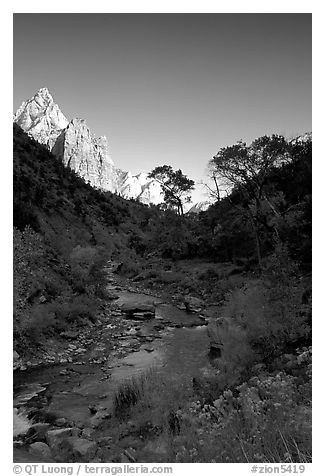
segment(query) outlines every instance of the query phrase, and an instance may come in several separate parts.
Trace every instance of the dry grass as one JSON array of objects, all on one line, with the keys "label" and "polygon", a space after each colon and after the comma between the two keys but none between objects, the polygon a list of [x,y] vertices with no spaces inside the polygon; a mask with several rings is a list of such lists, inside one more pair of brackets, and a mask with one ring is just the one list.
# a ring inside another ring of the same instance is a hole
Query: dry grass
[{"label": "dry grass", "polygon": [[182,381],[177,377],[173,377],[162,376],[157,369],[152,368],[137,377],[129,379],[121,384],[115,393],[114,402],[114,414],[117,419],[121,421],[131,418],[139,428],[148,425],[155,428],[160,432],[174,433],[178,431],[178,420],[176,414],[179,409],[186,405],[190,398],[193,394],[191,382],[187,381]]}]

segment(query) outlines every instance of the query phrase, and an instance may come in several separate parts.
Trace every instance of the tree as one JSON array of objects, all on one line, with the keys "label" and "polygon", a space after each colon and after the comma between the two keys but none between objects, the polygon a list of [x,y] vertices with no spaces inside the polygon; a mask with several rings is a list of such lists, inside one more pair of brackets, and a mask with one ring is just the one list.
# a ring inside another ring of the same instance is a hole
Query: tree
[{"label": "tree", "polygon": [[172,208],[176,208],[178,214],[182,216],[184,212],[183,204],[190,201],[191,198],[189,192],[194,189],[195,182],[190,179],[179,170],[174,171],[172,167],[167,165],[159,166],[152,170],[148,177],[155,179],[161,186],[164,196],[165,203]]},{"label": "tree", "polygon": [[209,162],[208,178],[213,181],[213,185],[210,184],[205,182],[198,182],[206,188],[208,195],[210,199],[215,201],[220,202],[222,198],[229,195],[229,191],[225,188],[221,188],[223,184],[219,183],[218,178],[214,169]]},{"label": "tree", "polygon": [[260,266],[261,263],[260,228],[262,224],[266,225],[262,204],[266,203],[269,208],[274,215],[278,213],[274,205],[266,193],[267,177],[271,170],[289,161],[288,144],[283,136],[276,135],[259,137],[248,146],[245,142],[239,141],[233,146],[222,148],[213,158],[209,163],[210,169],[217,183],[218,178],[226,187],[235,188],[241,192],[250,220],[255,236],[257,257]]}]

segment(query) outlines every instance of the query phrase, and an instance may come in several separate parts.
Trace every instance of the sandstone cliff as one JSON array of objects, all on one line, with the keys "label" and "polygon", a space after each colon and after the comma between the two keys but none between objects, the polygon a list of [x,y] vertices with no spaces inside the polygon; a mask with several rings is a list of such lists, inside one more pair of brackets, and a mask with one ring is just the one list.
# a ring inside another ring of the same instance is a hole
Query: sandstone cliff
[{"label": "sandstone cliff", "polygon": [[51,151],[60,133],[68,126],[68,121],[54,101],[47,88],[41,88],[32,98],[22,104],[14,116],[14,122],[18,124],[21,128],[39,142],[39,143],[47,145]]},{"label": "sandstone cliff", "polygon": [[71,120],[67,126],[58,137],[52,149],[53,154],[61,160],[87,182],[97,188],[114,192],[116,191],[116,169],[109,155],[107,141],[106,137],[100,137],[98,138],[92,137],[90,130],[84,120],[76,118]]},{"label": "sandstone cliff", "polygon": [[32,98],[22,104],[14,116],[14,120],[22,129],[39,142],[47,146],[57,158],[61,160],[87,182],[97,188],[119,194],[128,199],[138,199],[144,203],[159,203],[163,201],[161,189],[158,183],[148,178],[148,174],[144,173],[133,175],[116,167],[109,154],[108,143],[105,136],[97,138],[93,136],[84,119],[74,118],[69,122],[55,103],[47,88],[41,88]]}]

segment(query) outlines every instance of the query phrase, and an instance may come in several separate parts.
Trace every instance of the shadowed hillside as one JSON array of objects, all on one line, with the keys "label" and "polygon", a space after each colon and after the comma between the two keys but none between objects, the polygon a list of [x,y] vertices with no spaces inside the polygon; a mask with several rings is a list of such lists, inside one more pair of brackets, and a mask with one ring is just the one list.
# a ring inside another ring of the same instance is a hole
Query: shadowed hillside
[{"label": "shadowed hillside", "polygon": [[40,340],[83,321],[95,320],[99,303],[98,299],[105,297],[105,282],[103,268],[107,259],[122,254],[127,254],[128,232],[149,213],[148,207],[135,202],[125,200],[109,192],[105,193],[94,189],[56,159],[46,148],[35,141],[14,124],[13,134],[14,144],[13,154],[14,162],[14,258],[15,335],[18,352],[30,352],[29,344],[38,345]]},{"label": "shadowed hillside", "polygon": [[[165,334],[180,313],[183,320],[174,324],[182,332],[192,325],[197,326],[210,349],[187,348],[194,362],[197,355],[207,363],[204,369],[182,382],[172,361],[163,379],[154,369],[121,383],[111,394],[108,410],[102,406],[101,395],[89,395],[87,384],[83,389],[87,403],[81,414],[96,418],[95,428],[85,428],[84,437],[71,437],[65,453],[59,452],[57,444],[47,437],[47,461],[75,461],[79,442],[92,450],[82,457],[89,462],[96,455],[101,461],[174,462],[311,462],[311,136],[290,142],[279,136],[258,138],[252,145],[240,144],[219,151],[215,165],[228,173],[231,162],[220,161],[230,152],[258,150],[255,159],[258,166],[261,143],[263,161],[268,161],[279,143],[286,162],[269,167],[267,172],[257,167],[254,176],[237,183],[229,194],[199,214],[179,214],[171,207],[148,206],[94,189],[61,163],[47,150],[14,125],[14,342],[16,367],[23,371],[33,366],[57,364],[57,377],[65,379],[67,395],[84,382],[77,365],[90,365],[94,387],[109,379],[114,355],[118,359],[139,352],[155,356],[157,342],[165,349]],[[50,426],[49,435],[61,428],[63,414],[65,435],[72,429],[78,436],[82,430],[69,414],[69,406],[60,405],[60,416],[49,402],[62,397],[60,387],[49,389],[48,399],[35,396],[41,408],[30,407],[25,416]],[[170,309],[170,319],[154,320],[156,297],[164,299],[163,310]],[[24,452],[32,440],[20,433],[18,437],[23,448],[16,458],[29,459]],[[131,296],[131,303],[114,304],[126,290]],[[183,336],[173,350],[185,349]],[[152,294],[150,305],[140,302]],[[181,370],[185,362],[176,356]],[[111,444],[101,446],[106,437]],[[147,325],[154,330],[148,335]]]}]

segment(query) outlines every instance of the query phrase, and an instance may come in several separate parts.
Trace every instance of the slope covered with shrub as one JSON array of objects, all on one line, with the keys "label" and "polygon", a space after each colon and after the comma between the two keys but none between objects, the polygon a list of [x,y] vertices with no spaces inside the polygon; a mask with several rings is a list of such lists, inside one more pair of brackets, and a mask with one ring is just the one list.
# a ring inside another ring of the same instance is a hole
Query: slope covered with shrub
[{"label": "slope covered with shrub", "polygon": [[143,206],[135,202],[130,202],[110,193],[104,193],[94,189],[61,163],[44,147],[32,139],[14,124],[13,134],[14,184],[14,203],[13,210],[14,232],[14,326],[15,347],[19,354],[29,352],[50,337],[74,325],[79,326],[95,319],[100,299],[104,297],[105,278],[104,271],[105,261],[112,256],[128,253],[129,230],[138,226],[138,222],[145,221],[148,210]]},{"label": "slope covered with shrub", "polygon": [[[118,441],[131,419],[134,434],[140,435],[144,461],[149,461],[156,448],[159,461],[192,462],[310,462],[311,458],[311,162],[312,145],[311,137],[293,141],[279,140],[286,160],[269,168],[263,176],[263,192],[257,201],[245,191],[252,186],[249,178],[244,186],[237,184],[225,198],[217,200],[208,210],[197,215],[183,215],[165,207],[149,207],[92,188],[58,161],[45,149],[14,125],[14,328],[15,348],[20,353],[37,351],[69,328],[77,329],[94,321],[105,296],[105,264],[107,259],[118,260],[120,273],[155,294],[163,293],[181,303],[186,295],[199,297],[209,308],[210,325],[217,327],[222,346],[221,357],[213,360],[211,371],[194,380],[190,389],[179,381],[164,381],[154,372],[123,384],[115,394],[115,412],[109,430]],[[257,140],[256,145],[273,144],[266,137]],[[254,178],[259,184],[261,177],[258,171]]]},{"label": "slope covered with shrub", "polygon": [[[169,210],[152,218],[143,234],[133,241],[138,248],[152,252],[151,265],[138,258],[137,266],[126,263],[121,272],[157,292],[167,290],[167,294],[180,297],[187,294],[194,295],[215,306],[209,326],[216,326],[222,347],[221,356],[213,361],[213,371],[193,382],[192,394],[185,393],[172,398],[175,387],[169,382],[158,382],[151,376],[120,388],[116,396],[118,413],[123,406],[126,418],[136,421],[140,432],[149,413],[161,415],[159,422],[153,415],[152,422],[155,426],[157,454],[161,461],[188,462],[311,462],[311,456],[311,184],[311,170],[312,146],[311,137],[307,136],[302,140],[282,141],[287,160],[270,168],[263,178],[263,190],[257,214],[256,205],[239,185],[223,199],[218,200],[205,213],[179,218]],[[256,236],[251,217],[256,217],[259,236],[260,263],[256,251]],[[166,386],[171,389],[162,405],[156,395],[162,394]],[[129,394],[136,397],[128,401]]]}]

